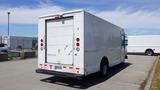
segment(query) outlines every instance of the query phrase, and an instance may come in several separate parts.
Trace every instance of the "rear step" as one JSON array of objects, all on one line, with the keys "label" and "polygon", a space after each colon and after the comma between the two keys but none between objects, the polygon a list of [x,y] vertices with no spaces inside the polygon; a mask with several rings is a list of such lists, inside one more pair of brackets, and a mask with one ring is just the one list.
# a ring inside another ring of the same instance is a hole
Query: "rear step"
[{"label": "rear step", "polygon": [[67,77],[80,78],[84,77],[84,75],[71,73],[65,72],[61,72],[48,70],[42,69],[36,69],[36,73],[46,74],[51,75],[53,75],[59,77]]}]

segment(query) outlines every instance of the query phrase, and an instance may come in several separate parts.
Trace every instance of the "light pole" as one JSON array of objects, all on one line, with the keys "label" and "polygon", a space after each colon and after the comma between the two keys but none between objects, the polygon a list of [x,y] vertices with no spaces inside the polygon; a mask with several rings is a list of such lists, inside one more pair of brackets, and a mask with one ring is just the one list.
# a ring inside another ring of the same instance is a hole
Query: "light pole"
[{"label": "light pole", "polygon": [[9,21],[10,17],[9,19],[10,12],[7,12],[8,16],[8,37],[9,35],[9,28],[10,30],[9,25],[10,24]]}]

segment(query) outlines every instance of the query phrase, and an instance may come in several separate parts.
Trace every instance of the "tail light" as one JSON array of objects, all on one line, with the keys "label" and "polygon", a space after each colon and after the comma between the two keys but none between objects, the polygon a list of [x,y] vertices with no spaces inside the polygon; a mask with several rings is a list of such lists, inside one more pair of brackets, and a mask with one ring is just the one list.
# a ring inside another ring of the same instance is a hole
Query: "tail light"
[{"label": "tail light", "polygon": [[41,46],[43,46],[43,43],[41,43]]},{"label": "tail light", "polygon": [[79,42],[80,40],[80,38],[76,38],[76,41]]},{"label": "tail light", "polygon": [[80,43],[76,43],[76,46],[80,46]]},{"label": "tail light", "polygon": [[41,50],[43,50],[44,42],[43,38],[42,40],[41,38],[40,40],[41,44],[40,42]]},{"label": "tail light", "polygon": [[43,39],[39,40],[42,42],[43,42]]},{"label": "tail light", "polygon": [[76,47],[77,45],[76,50],[79,51],[80,51],[80,47],[79,49],[80,43],[80,38],[76,38]]}]

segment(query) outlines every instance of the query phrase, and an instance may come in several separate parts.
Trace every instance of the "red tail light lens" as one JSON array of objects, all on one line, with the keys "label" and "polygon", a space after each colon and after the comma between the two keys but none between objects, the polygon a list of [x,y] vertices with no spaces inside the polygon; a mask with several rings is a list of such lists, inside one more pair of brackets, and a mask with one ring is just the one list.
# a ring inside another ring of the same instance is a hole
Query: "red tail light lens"
[{"label": "red tail light lens", "polygon": [[80,40],[80,38],[76,38],[76,41],[79,42]]},{"label": "red tail light lens", "polygon": [[41,43],[41,46],[43,46],[43,43]]},{"label": "red tail light lens", "polygon": [[43,39],[39,40],[42,42],[43,42]]},{"label": "red tail light lens", "polygon": [[80,43],[76,43],[76,46],[80,46]]}]

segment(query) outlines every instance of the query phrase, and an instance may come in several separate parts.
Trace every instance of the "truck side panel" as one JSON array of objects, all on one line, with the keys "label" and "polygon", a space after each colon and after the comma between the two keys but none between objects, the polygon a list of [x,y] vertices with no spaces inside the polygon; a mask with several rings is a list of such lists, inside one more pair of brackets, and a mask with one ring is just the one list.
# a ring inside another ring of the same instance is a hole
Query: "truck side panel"
[{"label": "truck side panel", "polygon": [[109,66],[112,66],[120,63],[121,61],[122,63],[121,57],[122,53],[121,48],[122,50],[121,43],[122,43],[121,36],[121,31],[122,29],[108,22],[97,17],[86,12],[85,11],[85,16],[84,27],[85,25],[84,34],[84,53],[85,65],[86,73],[88,74],[99,71],[100,69],[100,63],[103,57],[105,56],[107,57],[109,62]]}]

